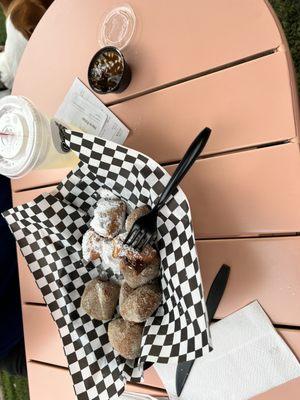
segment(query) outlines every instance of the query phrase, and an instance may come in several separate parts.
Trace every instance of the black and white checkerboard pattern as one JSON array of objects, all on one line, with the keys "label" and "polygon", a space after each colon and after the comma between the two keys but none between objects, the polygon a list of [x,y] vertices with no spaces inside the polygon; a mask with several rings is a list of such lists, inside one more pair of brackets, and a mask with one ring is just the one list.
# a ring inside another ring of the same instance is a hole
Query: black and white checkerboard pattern
[{"label": "black and white checkerboard pattern", "polygon": [[189,206],[184,193],[179,189],[162,209],[158,221],[158,247],[160,252],[162,272],[163,303],[154,316],[147,321],[144,332],[140,359],[133,361],[125,360],[115,352],[108,341],[107,324],[90,319],[80,307],[80,299],[86,283],[97,275],[97,269],[90,264],[86,265],[82,262],[81,237],[88,227],[98,198],[97,190],[102,186],[108,188],[134,208],[143,204],[153,205],[169,179],[167,172],[154,161],[146,156],[131,149],[88,135],[66,130],[66,144],[80,156],[80,163],[58,186],[54,192],[40,196],[31,202],[7,211],[4,215],[13,232],[58,327],[60,332],[78,400],[115,399],[122,393],[127,380],[138,382],[142,379],[144,362],[177,363],[195,359],[210,351],[210,340],[205,306]]}]

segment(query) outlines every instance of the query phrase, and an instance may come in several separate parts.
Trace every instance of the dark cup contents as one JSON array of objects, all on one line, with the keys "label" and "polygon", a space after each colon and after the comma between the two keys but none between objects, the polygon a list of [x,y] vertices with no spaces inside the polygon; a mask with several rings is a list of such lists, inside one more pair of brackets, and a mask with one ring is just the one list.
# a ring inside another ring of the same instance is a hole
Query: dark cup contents
[{"label": "dark cup contents", "polygon": [[111,46],[103,48],[95,54],[90,63],[88,71],[88,78],[90,86],[95,92],[103,94],[113,92],[120,92],[126,89],[130,82],[131,78],[131,71],[122,54],[117,48]]}]

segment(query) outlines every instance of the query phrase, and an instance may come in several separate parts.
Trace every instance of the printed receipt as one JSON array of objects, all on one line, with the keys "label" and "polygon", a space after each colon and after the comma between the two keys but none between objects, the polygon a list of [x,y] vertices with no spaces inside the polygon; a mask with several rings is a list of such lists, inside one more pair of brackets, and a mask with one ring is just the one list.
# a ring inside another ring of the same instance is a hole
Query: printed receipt
[{"label": "printed receipt", "polygon": [[55,115],[55,119],[71,129],[76,129],[114,142],[119,144],[123,144],[128,136],[129,130],[91,91],[77,78],[76,78]]}]

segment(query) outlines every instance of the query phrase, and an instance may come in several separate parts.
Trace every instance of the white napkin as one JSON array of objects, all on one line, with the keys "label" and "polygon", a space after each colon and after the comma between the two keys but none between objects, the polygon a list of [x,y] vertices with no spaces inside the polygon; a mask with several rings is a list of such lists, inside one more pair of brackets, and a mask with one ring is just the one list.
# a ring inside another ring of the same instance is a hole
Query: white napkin
[{"label": "white napkin", "polygon": [[[211,326],[212,341],[214,350],[203,358],[196,360],[180,397],[181,400],[240,400],[247,399],[300,376],[300,365],[295,356],[283,340],[277,333],[267,316],[257,301],[256,301]],[[171,399],[178,399],[176,392],[176,365],[170,365],[156,364],[155,367],[166,388]]]}]

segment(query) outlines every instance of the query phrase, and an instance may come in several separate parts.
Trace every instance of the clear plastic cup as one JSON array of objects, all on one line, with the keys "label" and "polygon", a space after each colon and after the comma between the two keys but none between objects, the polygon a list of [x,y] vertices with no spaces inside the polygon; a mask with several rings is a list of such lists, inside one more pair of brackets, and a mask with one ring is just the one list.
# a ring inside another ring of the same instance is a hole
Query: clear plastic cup
[{"label": "clear plastic cup", "polygon": [[42,113],[38,111],[28,99],[20,96],[8,96],[0,100],[0,174],[4,175],[10,178],[20,178],[27,174],[31,171],[37,169],[68,168],[67,167],[73,168],[78,163],[78,159],[76,155],[62,146],[61,143],[58,126],[45,117]]}]

